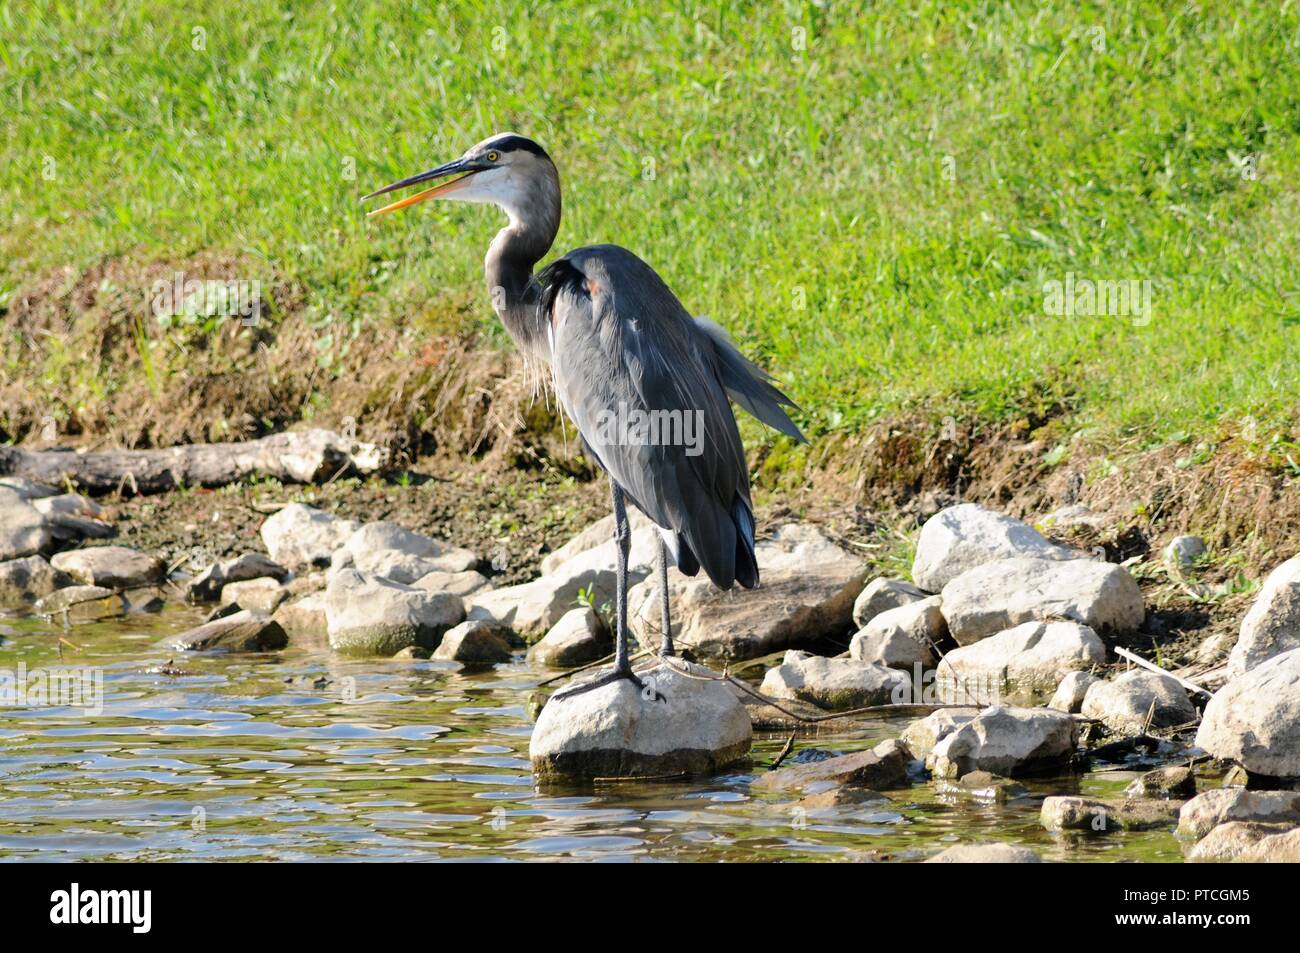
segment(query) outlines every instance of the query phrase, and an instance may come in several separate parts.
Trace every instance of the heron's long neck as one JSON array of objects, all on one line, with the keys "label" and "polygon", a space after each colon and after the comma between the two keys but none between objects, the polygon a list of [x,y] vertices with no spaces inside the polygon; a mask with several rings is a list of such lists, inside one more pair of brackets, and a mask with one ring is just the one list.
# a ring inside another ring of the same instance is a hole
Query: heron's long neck
[{"label": "heron's long neck", "polygon": [[550,353],[545,321],[538,312],[536,291],[530,284],[533,268],[549,250],[558,229],[559,211],[557,194],[553,210],[547,209],[547,214],[518,217],[512,215],[512,223],[496,234],[485,259],[485,278],[494,309],[516,345],[529,363],[544,366],[550,363]]}]

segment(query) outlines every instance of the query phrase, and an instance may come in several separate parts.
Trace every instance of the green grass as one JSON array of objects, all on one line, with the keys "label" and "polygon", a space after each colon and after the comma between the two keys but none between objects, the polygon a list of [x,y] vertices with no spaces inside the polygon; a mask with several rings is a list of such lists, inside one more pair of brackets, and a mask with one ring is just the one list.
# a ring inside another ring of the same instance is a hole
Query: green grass
[{"label": "green grass", "polygon": [[[301,285],[326,352],[371,320],[450,330],[492,321],[481,283],[481,255],[502,218],[483,207],[443,204],[367,222],[358,195],[453,156],[488,133],[510,129],[538,137],[557,160],[565,186],[565,216],[556,251],[604,240],[628,246],[656,267],[692,311],[719,320],[788,384],[812,433],[858,428],[898,411],[1003,416],[1054,401],[1068,408],[1070,427],[1154,442],[1205,432],[1249,414],[1285,431],[1300,379],[1300,3],[1063,4],[1046,11],[1031,3],[811,4],[596,3],[535,8],[492,2],[332,5],[208,2],[183,11],[162,0],[112,4],[70,2],[5,5],[0,12],[0,304],[34,277],[66,264],[84,268],[104,255],[176,258],[220,248],[265,264],[261,275]],[[1066,276],[1154,281],[1151,320],[1045,315],[1043,284]],[[1242,175],[1241,157],[1253,156],[1257,176]]]}]

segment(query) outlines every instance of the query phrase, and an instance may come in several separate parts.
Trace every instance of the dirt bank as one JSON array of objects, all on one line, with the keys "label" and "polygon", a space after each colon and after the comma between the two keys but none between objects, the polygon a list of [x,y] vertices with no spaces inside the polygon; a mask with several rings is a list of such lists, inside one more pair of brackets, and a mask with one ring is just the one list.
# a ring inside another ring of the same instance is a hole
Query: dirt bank
[{"label": "dirt bank", "polygon": [[[236,257],[206,255],[171,263],[106,259],[83,272],[59,271],[18,290],[8,302],[0,394],[0,439],[31,446],[165,446],[181,442],[248,437],[308,423],[349,431],[391,449],[399,471],[382,480],[342,481],[315,490],[267,484],[118,501],[124,542],[180,558],[195,547],[217,557],[249,548],[269,505],[296,498],[362,520],[388,518],[473,548],[498,566],[504,582],[528,578],[544,553],[607,510],[606,488],[575,449],[573,436],[514,356],[485,334],[475,306],[398,325],[375,322],[348,329],[329,327],[291,282],[275,282],[256,326],[229,319],[160,323],[139,290],[179,270],[217,278],[251,273],[255,266]],[[1178,443],[1153,448],[1075,431],[1059,379],[1020,395],[1000,418],[934,418],[921,410],[880,422],[866,432],[814,433],[807,448],[780,438],[752,446],[758,510],[764,524],[790,514],[815,520],[885,572],[906,572],[911,537],[919,523],[949,501],[976,500],[1039,524],[1062,506],[1085,505],[1094,515],[1050,530],[1069,541],[1132,561],[1155,609],[1145,641],[1175,648],[1235,623],[1254,580],[1300,547],[1300,434],[1256,433],[1252,420],[1224,423]],[[1190,577],[1171,577],[1158,558],[1160,547],[1180,532],[1200,534],[1211,546],[1211,558]]]}]

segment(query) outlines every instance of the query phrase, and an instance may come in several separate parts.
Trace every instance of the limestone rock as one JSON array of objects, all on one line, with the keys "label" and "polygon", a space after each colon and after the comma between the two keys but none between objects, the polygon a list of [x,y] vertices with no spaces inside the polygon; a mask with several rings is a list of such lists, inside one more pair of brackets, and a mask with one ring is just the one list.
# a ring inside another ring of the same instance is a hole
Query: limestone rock
[{"label": "limestone rock", "polygon": [[34,601],[48,595],[58,588],[61,574],[56,570],[39,554],[0,562],[0,607],[15,606]]},{"label": "limestone rock", "polygon": [[1120,830],[1172,829],[1178,817],[1179,802],[1160,799],[1102,799],[1068,796],[1049,796],[1044,800],[1041,811],[1041,823],[1050,830],[1075,830],[1103,833]]},{"label": "limestone rock", "polygon": [[1091,628],[1072,622],[1028,622],[969,645],[949,651],[937,667],[936,684],[940,700],[953,703],[1037,705],[1049,701],[1065,674],[1103,664],[1106,658],[1106,647]]},{"label": "limestone rock", "polygon": [[1242,623],[1239,637],[1229,656],[1228,674],[1231,679],[1243,674],[1276,655],[1300,647],[1300,556],[1295,556],[1274,569],[1265,582]]},{"label": "limestone rock", "polygon": [[1230,681],[1216,693],[1207,706],[1196,739],[1197,745],[1217,757],[1235,760],[1251,773],[1277,777],[1300,777],[1300,649],[1293,649],[1274,657]]},{"label": "limestone rock", "polygon": [[1087,689],[1081,711],[1083,715],[1100,720],[1113,731],[1123,733],[1137,733],[1149,724],[1153,728],[1175,727],[1195,722],[1197,714],[1184,688],[1171,676],[1142,669],[1133,669],[1110,681],[1099,680]]},{"label": "limestone rock", "polygon": [[291,643],[296,647],[300,645],[316,647],[322,647],[328,644],[328,625],[324,592],[313,592],[293,601],[280,604],[273,614],[273,618],[285,631]]},{"label": "limestone rock", "polygon": [[214,563],[185,584],[186,601],[195,603],[215,600],[220,598],[222,587],[227,584],[267,577],[283,583],[287,580],[289,574],[286,568],[262,553],[245,553],[239,557]]},{"label": "limestone rock", "polygon": [[1041,560],[1074,560],[1080,554],[1071,548],[1051,542],[1030,526],[1020,521],[972,503],[965,503],[946,508],[928,520],[920,532],[911,575],[919,587],[930,592],[938,592],[963,573],[992,561],[1026,557]]},{"label": "limestone rock", "polygon": [[927,645],[916,641],[895,630],[870,633],[865,629],[856,634],[850,644],[850,657],[856,661],[893,668],[906,672],[930,669],[934,664],[934,654]]},{"label": "limestone rock", "polygon": [[479,563],[478,557],[472,552],[408,530],[390,521],[378,521],[362,525],[349,537],[331,561],[331,565],[350,565],[361,573],[390,579],[408,585],[434,571],[457,573],[474,569]]},{"label": "limestone rock", "polygon": [[823,760],[783,767],[761,774],[752,784],[755,789],[778,792],[797,791],[816,793],[834,786],[852,786],[877,790],[904,787],[908,784],[908,768],[913,759],[913,754],[904,742],[897,740],[886,740],[873,748]]},{"label": "limestone rock", "polygon": [[[612,514],[597,521],[582,531],[557,550],[543,558],[539,567],[543,576],[559,573],[568,564],[567,572],[601,570],[612,572],[616,569],[617,552],[614,541],[614,520]],[[638,510],[629,507],[628,516],[631,539],[629,549],[629,575],[632,580],[639,581],[649,575],[654,568],[660,537],[653,523]]]},{"label": "limestone rock", "polygon": [[[784,649],[810,646],[827,636],[843,637],[852,630],[852,604],[862,589],[865,565],[821,534],[814,526],[788,524],[772,530],[770,538],[760,540],[755,549],[763,585],[750,592],[737,587],[727,592],[717,591],[703,574],[691,579],[671,570],[669,588],[677,643],[699,656],[729,660],[752,660]],[[659,644],[660,606],[657,578],[653,575],[629,593],[631,630],[642,646]]]},{"label": "limestone rock", "polygon": [[463,598],[493,588],[487,577],[475,570],[468,570],[457,572],[435,570],[425,574],[412,583],[413,587],[433,592],[447,592]]},{"label": "limestone rock", "polygon": [[1145,613],[1141,591],[1126,570],[1116,565],[1090,560],[1007,559],[984,564],[957,577],[943,589],[943,613],[953,638],[963,646],[1028,621],[1061,619],[1075,621],[1100,633],[1129,631],[1142,625]]},{"label": "limestone rock", "polygon": [[910,680],[897,670],[849,659],[831,659],[793,650],[787,651],[781,665],[767,671],[760,689],[763,694],[780,699],[795,699],[807,702],[825,710],[847,709],[888,704],[910,687]]},{"label": "limestone rock", "polygon": [[389,656],[411,644],[435,649],[443,635],[466,618],[461,599],[448,593],[431,593],[404,585],[387,578],[367,576],[350,569],[334,573],[325,591],[326,618],[331,649],[348,654]]},{"label": "limestone rock", "polygon": [[509,661],[512,655],[509,642],[498,624],[483,620],[473,620],[460,623],[445,633],[432,657],[437,660],[458,662],[467,666],[485,666]]},{"label": "limestone rock", "polygon": [[11,488],[0,488],[0,562],[40,554],[48,554],[54,547],[55,541],[45,517],[19,493]]},{"label": "limestone rock", "polygon": [[38,600],[33,607],[34,614],[48,617],[55,621],[65,621],[69,623],[86,623],[119,616],[125,612],[125,602],[122,596],[105,587],[78,585],[59,589]]},{"label": "limestone rock", "polygon": [[940,608],[940,597],[931,597],[879,613],[855,636],[850,644],[850,654],[852,658],[910,671],[917,665],[927,668],[934,664],[934,647],[947,636],[947,627]]},{"label": "limestone rock", "polygon": [[1099,680],[1096,675],[1085,671],[1071,671],[1064,675],[1048,703],[1048,707],[1068,713],[1080,713],[1087,692],[1091,685]]},{"label": "limestone rock", "polygon": [[358,522],[339,518],[304,504],[290,503],[263,522],[260,532],[262,539],[272,559],[284,566],[295,569],[307,566],[323,567],[329,565],[333,552],[342,546],[360,526]]},{"label": "limestone rock", "polygon": [[615,572],[601,569],[587,570],[575,567],[571,574],[567,568],[549,576],[545,576],[527,583],[478,592],[466,598],[468,618],[495,621],[510,628],[529,643],[538,641],[569,611],[579,605],[579,593],[594,593],[596,604],[614,600]]},{"label": "limestone rock", "polygon": [[1025,847],[1001,843],[954,845],[926,859],[924,863],[1040,863],[1040,859],[1034,851]]},{"label": "limestone rock", "polygon": [[222,650],[232,652],[259,652],[284,648],[288,643],[288,637],[280,625],[264,614],[244,610],[220,619],[207,623],[165,640],[164,646],[180,650]]},{"label": "limestone rock", "polygon": [[971,721],[978,715],[980,709],[973,707],[951,707],[937,710],[923,718],[911,722],[903,732],[901,737],[906,742],[917,757],[926,757],[938,743],[954,731]]},{"label": "limestone rock", "polygon": [[44,518],[48,529],[57,542],[66,543],[84,538],[104,538],[114,535],[115,529],[101,518],[104,514],[103,507],[83,495],[75,493],[65,493],[30,500],[31,504]]},{"label": "limestone rock", "polygon": [[1187,570],[1192,568],[1200,558],[1206,554],[1208,550],[1204,540],[1197,536],[1189,535],[1180,535],[1171,541],[1165,549],[1163,555],[1166,563],[1181,570]]},{"label": "limestone rock", "polygon": [[615,777],[661,777],[715,772],[747,757],[753,735],[748,714],[724,681],[702,667],[675,660],[670,665],[658,661],[637,671],[652,691],[644,693],[629,681],[619,680],[578,694],[552,696],[538,717],[529,745],[534,774],[540,779]]},{"label": "limestone rock", "polygon": [[1203,837],[1219,825],[1234,821],[1296,824],[1300,824],[1300,791],[1253,791],[1242,788],[1218,788],[1203,792],[1185,803],[1180,811],[1178,829],[1179,835],[1195,838]]},{"label": "limestone rock", "polygon": [[880,614],[899,607],[927,599],[930,595],[907,581],[880,577],[869,582],[855,601],[853,611],[853,623],[861,629]]},{"label": "limestone rock", "polygon": [[120,589],[161,584],[164,580],[166,566],[156,557],[123,546],[97,546],[58,553],[52,558],[51,565],[80,584]]},{"label": "limestone rock", "polygon": [[982,710],[978,716],[949,734],[936,744],[925,761],[936,777],[959,778],[972,771],[981,770],[1004,776],[1013,777],[1061,767],[1073,756],[1077,740],[1077,728],[1072,716],[1049,709],[1008,708],[999,706]]},{"label": "limestone rock", "polygon": [[535,664],[559,668],[569,668],[588,664],[606,656],[612,651],[613,641],[608,628],[595,610],[589,607],[579,607],[567,612],[546,635],[529,650],[527,658]]},{"label": "limestone rock", "polygon": [[242,609],[247,609],[266,614],[272,614],[289,595],[288,589],[273,578],[263,577],[228,583],[222,588],[220,598],[221,604],[236,604]]},{"label": "limestone rock", "polygon": [[1196,792],[1196,784],[1195,775],[1191,768],[1184,765],[1170,765],[1147,772],[1136,779],[1126,788],[1125,794],[1131,798],[1151,798],[1184,799],[1193,797]]},{"label": "limestone rock", "polygon": [[1300,828],[1265,823],[1229,822],[1216,827],[1192,848],[1186,859],[1192,862],[1300,863]]}]

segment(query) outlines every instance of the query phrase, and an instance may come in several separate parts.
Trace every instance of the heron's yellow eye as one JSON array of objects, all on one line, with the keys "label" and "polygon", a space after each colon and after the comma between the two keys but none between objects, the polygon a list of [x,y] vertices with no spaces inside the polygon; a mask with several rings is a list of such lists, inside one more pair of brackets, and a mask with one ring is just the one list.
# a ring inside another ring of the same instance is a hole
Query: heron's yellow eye
[{"label": "heron's yellow eye", "polygon": [[499,154],[495,151],[487,152],[486,159],[491,162],[496,162],[499,158]]}]

